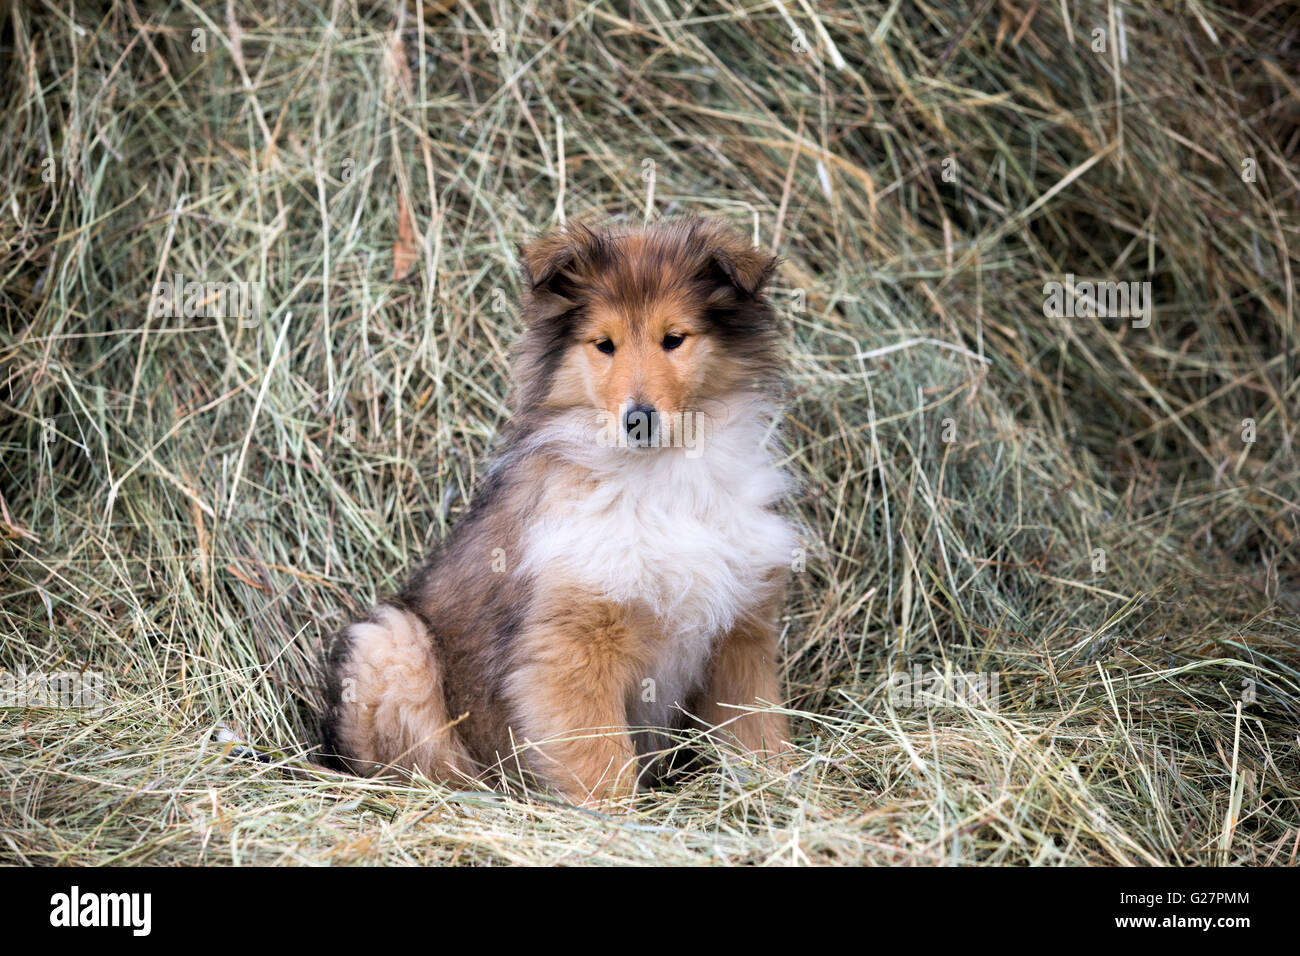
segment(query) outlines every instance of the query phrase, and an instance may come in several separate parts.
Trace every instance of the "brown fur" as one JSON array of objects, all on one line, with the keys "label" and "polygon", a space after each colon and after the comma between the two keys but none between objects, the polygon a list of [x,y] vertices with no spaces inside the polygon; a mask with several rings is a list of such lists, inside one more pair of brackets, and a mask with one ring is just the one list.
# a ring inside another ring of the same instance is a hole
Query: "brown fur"
[{"label": "brown fur", "polygon": [[[691,222],[612,234],[577,226],[545,235],[522,250],[527,330],[517,355],[513,421],[503,447],[471,509],[400,594],[336,636],[328,651],[324,750],[358,773],[418,770],[431,778],[448,781],[524,770],[574,801],[593,801],[633,792],[646,755],[629,731],[629,700],[672,640],[656,616],[635,602],[621,604],[545,568],[526,576],[513,573],[521,559],[520,530],[558,494],[594,480],[580,468],[528,443],[532,432],[568,409],[598,409],[613,415],[627,402],[645,402],[666,413],[698,409],[721,396],[772,387],[780,364],[773,318],[761,295],[775,262],[715,223]],[[719,737],[761,755],[787,748],[786,720],[775,712],[748,714],[741,708],[781,702],[775,620],[785,582],[773,580],[763,599],[716,642],[689,706]],[[668,335],[683,337],[677,348],[665,347]],[[596,346],[612,342],[612,355]]]},{"label": "brown fur", "polygon": [[788,724],[784,715],[766,710],[748,711],[742,706],[759,701],[777,702],[782,699],[778,668],[778,634],[773,622],[777,608],[771,606],[758,610],[752,617],[742,622],[723,638],[713,656],[705,689],[694,703],[693,711],[705,727],[713,727],[718,734],[736,741],[745,749],[759,755],[779,754],[787,749]]}]

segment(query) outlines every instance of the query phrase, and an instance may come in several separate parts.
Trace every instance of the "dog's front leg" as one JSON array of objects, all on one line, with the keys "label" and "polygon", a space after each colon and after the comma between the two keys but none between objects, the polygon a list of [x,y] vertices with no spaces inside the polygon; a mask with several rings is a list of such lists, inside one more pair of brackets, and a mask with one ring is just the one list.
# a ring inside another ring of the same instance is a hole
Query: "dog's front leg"
[{"label": "dog's front leg", "polygon": [[750,752],[763,757],[790,751],[788,723],[784,714],[767,711],[745,711],[744,707],[761,707],[763,702],[776,704],[782,701],[778,664],[778,637],[775,627],[762,617],[741,621],[722,639],[710,661],[708,679],[696,707],[698,717],[724,739],[730,738]]},{"label": "dog's front leg", "polygon": [[629,732],[626,698],[635,676],[637,664],[629,631],[613,612],[599,609],[580,612],[569,609],[561,618],[552,618],[521,635],[520,660],[509,684],[521,742],[527,746],[526,761],[531,770],[546,783],[575,803],[592,804],[630,794],[636,789],[637,759]]}]

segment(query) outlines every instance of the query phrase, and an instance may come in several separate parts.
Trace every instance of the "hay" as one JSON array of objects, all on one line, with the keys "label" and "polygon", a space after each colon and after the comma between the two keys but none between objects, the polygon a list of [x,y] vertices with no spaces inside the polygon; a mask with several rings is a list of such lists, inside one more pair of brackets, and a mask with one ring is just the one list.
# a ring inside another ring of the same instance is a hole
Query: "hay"
[{"label": "hay", "polygon": [[[198,5],[115,2],[107,15],[17,4],[4,10],[3,161],[0,665],[13,674],[86,670],[103,676],[103,707],[0,710],[0,861],[26,863],[1295,863],[1300,843],[1296,318],[1299,11],[1289,5],[992,3],[675,4],[373,5]],[[638,798],[617,816],[579,811],[538,795],[479,793],[294,772],[311,733],[315,654],[322,636],[390,589],[463,510],[503,417],[508,345],[518,330],[515,243],[562,213],[571,219],[721,214],[785,257],[775,293],[794,355],[786,442],[803,487],[793,507],[815,533],[788,607],[784,638],[801,770],[788,776],[722,753],[723,769]],[[1045,282],[1083,280],[1151,282],[1151,322],[1044,315]],[[255,283],[262,306],[236,316],[239,287],[204,289],[219,315],[149,315],[155,282]],[[228,760],[210,738],[220,723],[270,755],[271,763]],[[952,672],[940,706],[898,688],[915,670]],[[961,674],[997,678],[997,696],[962,693]]]}]

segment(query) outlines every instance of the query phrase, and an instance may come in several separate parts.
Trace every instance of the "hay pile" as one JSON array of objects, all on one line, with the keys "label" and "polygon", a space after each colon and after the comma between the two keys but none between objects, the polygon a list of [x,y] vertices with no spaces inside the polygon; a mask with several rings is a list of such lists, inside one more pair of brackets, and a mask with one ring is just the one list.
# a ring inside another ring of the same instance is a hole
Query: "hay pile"
[{"label": "hay pile", "polygon": [[[103,708],[0,710],[0,861],[34,863],[1289,863],[1300,850],[1300,490],[1296,420],[1300,11],[1288,4],[890,3],[663,4],[385,5],[153,5],[136,0],[99,14],[17,4],[4,8],[0,391],[0,665],[8,674],[84,670],[103,676]],[[315,653],[322,636],[392,588],[463,510],[503,418],[508,346],[518,330],[515,244],[562,211],[569,219],[720,214],[786,257],[774,291],[794,354],[786,444],[804,486],[793,507],[815,534],[792,594],[784,639],[802,770],[789,777],[726,756],[723,767],[603,817],[544,800],[285,773],[311,735]],[[1148,282],[1154,310],[1139,320],[1045,315],[1045,285],[1076,281]],[[196,315],[150,314],[156,281],[212,282]],[[276,764],[229,761],[209,738],[220,723],[275,756]],[[943,706],[900,690],[900,677],[949,671]],[[225,283],[250,283],[261,296],[242,316]],[[996,679],[996,694],[959,694],[962,675]]]}]

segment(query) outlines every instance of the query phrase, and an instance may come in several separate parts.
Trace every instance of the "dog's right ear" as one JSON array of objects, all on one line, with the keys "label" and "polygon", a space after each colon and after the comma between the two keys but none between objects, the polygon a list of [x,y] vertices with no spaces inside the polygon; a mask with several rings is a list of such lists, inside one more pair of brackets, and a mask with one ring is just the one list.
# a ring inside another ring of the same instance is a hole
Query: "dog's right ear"
[{"label": "dog's right ear", "polygon": [[584,225],[575,223],[546,233],[519,248],[522,273],[530,295],[537,302],[552,297],[572,303],[576,298],[582,276],[599,264],[605,255],[607,243],[603,237]]}]

